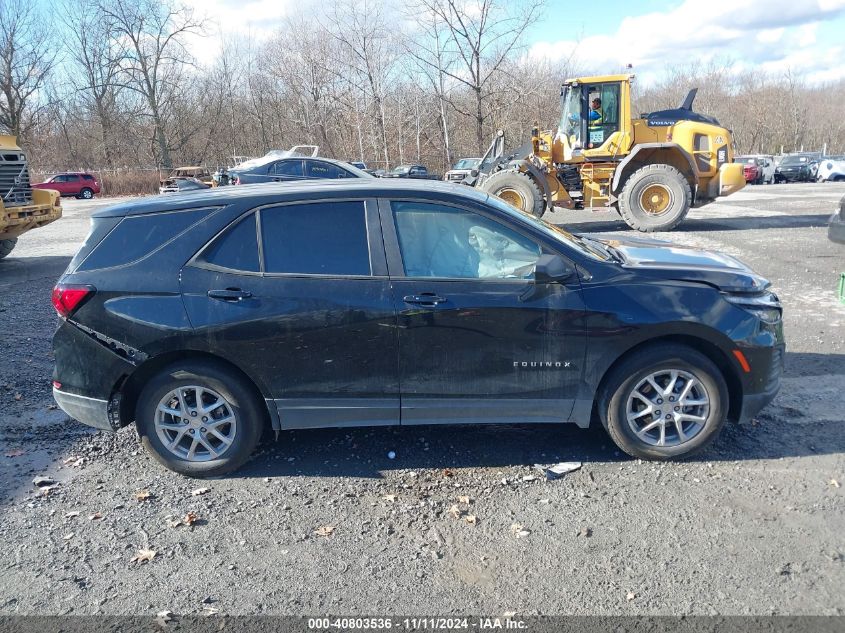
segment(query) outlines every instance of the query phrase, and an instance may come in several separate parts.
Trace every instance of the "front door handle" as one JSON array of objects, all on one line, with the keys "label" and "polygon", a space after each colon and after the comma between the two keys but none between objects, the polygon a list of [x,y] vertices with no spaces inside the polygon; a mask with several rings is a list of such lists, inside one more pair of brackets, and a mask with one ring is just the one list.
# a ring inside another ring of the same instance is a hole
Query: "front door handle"
[{"label": "front door handle", "polygon": [[240,301],[244,299],[252,297],[252,292],[242,290],[238,288],[228,288],[226,289],[215,289],[207,291],[207,296],[210,298],[219,299],[227,301]]},{"label": "front door handle", "polygon": [[418,295],[410,295],[403,297],[403,302],[411,304],[429,306],[435,306],[446,302],[447,299],[431,293],[422,293]]}]

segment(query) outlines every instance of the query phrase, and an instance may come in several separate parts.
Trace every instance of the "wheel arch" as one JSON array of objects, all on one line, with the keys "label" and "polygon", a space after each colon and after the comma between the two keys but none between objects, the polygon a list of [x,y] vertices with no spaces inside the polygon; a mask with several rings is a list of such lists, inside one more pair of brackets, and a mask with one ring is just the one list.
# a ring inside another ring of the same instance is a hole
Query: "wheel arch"
[{"label": "wheel arch", "polygon": [[[262,402],[267,413],[267,419],[274,430],[281,429],[278,413],[273,405],[267,402],[266,396],[269,392],[264,385],[232,362],[207,352],[192,350],[182,350],[162,353],[147,359],[130,374],[121,378],[115,386],[112,393],[119,394],[119,427],[125,426],[134,422],[137,402],[141,392],[148,381],[166,367],[180,361],[203,361],[212,363],[241,377],[252,389],[256,398]],[[112,395],[112,403],[116,396]]]},{"label": "wheel arch", "polygon": [[620,192],[631,175],[644,166],[654,164],[667,164],[678,169],[688,182],[695,200],[699,179],[693,158],[686,150],[676,143],[644,143],[636,146],[629,155],[620,162],[615,171],[610,190],[615,194]]},{"label": "wheel arch", "polygon": [[595,391],[591,416],[591,421],[600,421],[599,408],[599,402],[603,396],[609,379],[616,367],[630,358],[648,348],[658,345],[672,344],[685,346],[701,353],[714,363],[723,375],[728,388],[729,399],[728,414],[728,420],[734,421],[738,420],[742,409],[743,389],[739,374],[727,355],[717,344],[692,334],[670,334],[647,339],[635,344],[613,360],[605,369],[598,382]]}]

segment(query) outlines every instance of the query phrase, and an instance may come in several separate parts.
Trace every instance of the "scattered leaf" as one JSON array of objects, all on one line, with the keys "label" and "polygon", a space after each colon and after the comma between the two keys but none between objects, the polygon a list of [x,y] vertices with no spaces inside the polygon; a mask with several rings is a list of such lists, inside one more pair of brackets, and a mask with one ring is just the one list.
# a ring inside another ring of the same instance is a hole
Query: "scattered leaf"
[{"label": "scattered leaf", "polygon": [[20,393],[16,393],[14,397],[14,398],[16,401],[20,401],[22,398],[22,394]]},{"label": "scattered leaf", "polygon": [[156,617],[155,622],[161,627],[163,627],[169,622],[173,619],[173,614],[170,610],[166,610],[158,613]]},{"label": "scattered leaf", "polygon": [[135,562],[142,563],[150,561],[154,559],[156,555],[156,551],[148,549],[139,549],[134,557],[129,562]]},{"label": "scattered leaf", "polygon": [[142,502],[149,500],[153,496],[147,489],[138,491],[134,495],[137,501]]},{"label": "scattered leaf", "polygon": [[593,533],[592,528],[588,527],[582,527],[579,531],[578,535],[584,537],[589,538],[591,537]]},{"label": "scattered leaf", "polygon": [[49,404],[47,408],[49,410],[55,410],[58,408],[57,405],[53,404]]},{"label": "scattered leaf", "polygon": [[391,503],[395,502],[397,500],[398,496],[394,494],[387,494],[383,496],[382,495],[382,500],[387,501]]},{"label": "scattered leaf", "polygon": [[460,518],[464,512],[464,511],[460,509],[457,505],[452,505],[450,509],[449,508],[449,513],[455,518]]},{"label": "scattered leaf", "polygon": [[100,512],[95,512],[95,513],[89,516],[89,520],[93,521],[100,520],[104,517],[103,516]]},{"label": "scattered leaf", "polygon": [[76,517],[80,515],[80,511],[70,511],[66,513],[65,517],[68,518],[72,518]]},{"label": "scattered leaf", "polygon": [[22,449],[15,449],[5,453],[5,456],[9,458],[13,458],[21,456],[25,454],[25,451]]},{"label": "scattered leaf", "polygon": [[442,474],[446,477],[453,477],[454,473],[449,469],[444,469],[442,472]]},{"label": "scattered leaf", "polygon": [[629,601],[631,601],[635,599],[636,598],[636,594],[633,592],[631,592],[629,591],[626,596],[626,600]]},{"label": "scattered leaf", "polygon": [[459,496],[458,499],[459,503],[466,504],[468,505],[472,503],[472,501],[471,497],[467,496]]},{"label": "scattered leaf", "polygon": [[530,531],[520,524],[515,523],[511,525],[511,531],[516,538],[524,538],[530,535]]},{"label": "scattered leaf", "polygon": [[193,512],[188,512],[182,520],[182,523],[187,526],[191,526],[200,519],[199,518],[198,515]]},{"label": "scattered leaf", "polygon": [[836,488],[840,488],[840,483],[835,479],[831,479],[830,481],[830,485]]},{"label": "scattered leaf", "polygon": [[476,525],[477,523],[477,517],[474,515],[465,515],[464,519],[466,523],[472,525]]},{"label": "scattered leaf", "polygon": [[198,496],[203,495],[209,492],[210,492],[211,489],[206,487],[202,487],[195,490],[191,492],[192,497],[193,496]]},{"label": "scattered leaf", "polygon": [[323,526],[314,530],[314,533],[319,536],[328,537],[335,531],[336,527],[334,526]]}]

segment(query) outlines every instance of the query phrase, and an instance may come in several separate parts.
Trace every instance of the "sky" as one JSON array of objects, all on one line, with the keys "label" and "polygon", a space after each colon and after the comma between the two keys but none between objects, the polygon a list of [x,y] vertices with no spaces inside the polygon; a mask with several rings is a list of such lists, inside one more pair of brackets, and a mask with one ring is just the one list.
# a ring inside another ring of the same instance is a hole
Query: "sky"
[{"label": "sky", "polygon": [[[526,54],[535,59],[566,59],[573,55],[581,70],[598,73],[621,72],[630,63],[639,81],[646,84],[660,77],[671,64],[706,63],[709,59],[730,60],[737,71],[755,69],[779,76],[788,70],[814,84],[845,79],[845,0],[547,0],[544,16],[526,35]],[[209,37],[192,39],[190,48],[200,62],[214,60],[221,51],[221,35],[256,44],[269,37],[288,13],[310,4],[320,4],[322,0],[181,0],[209,19]],[[52,0],[35,0],[46,7]]]}]

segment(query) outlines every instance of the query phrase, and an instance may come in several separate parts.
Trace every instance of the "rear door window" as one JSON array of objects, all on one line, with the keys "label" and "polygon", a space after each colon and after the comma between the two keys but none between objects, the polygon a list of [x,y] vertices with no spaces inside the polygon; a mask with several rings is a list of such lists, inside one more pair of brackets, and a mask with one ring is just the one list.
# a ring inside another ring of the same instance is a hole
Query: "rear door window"
[{"label": "rear door window", "polygon": [[349,172],[329,163],[318,161],[306,161],[306,177],[310,178],[333,179],[343,178],[352,176]]},{"label": "rear door window", "polygon": [[262,247],[265,273],[312,274],[346,276],[371,276],[371,268],[364,201],[343,202],[325,202],[288,205],[263,209],[260,212]]},{"label": "rear door window", "polygon": [[256,224],[256,215],[252,213],[227,229],[210,243],[196,260],[220,269],[251,272],[260,272]]},{"label": "rear door window", "polygon": [[274,164],[270,171],[269,170],[270,175],[294,177],[303,177],[303,166],[301,160],[289,160],[287,161],[280,161]]}]

